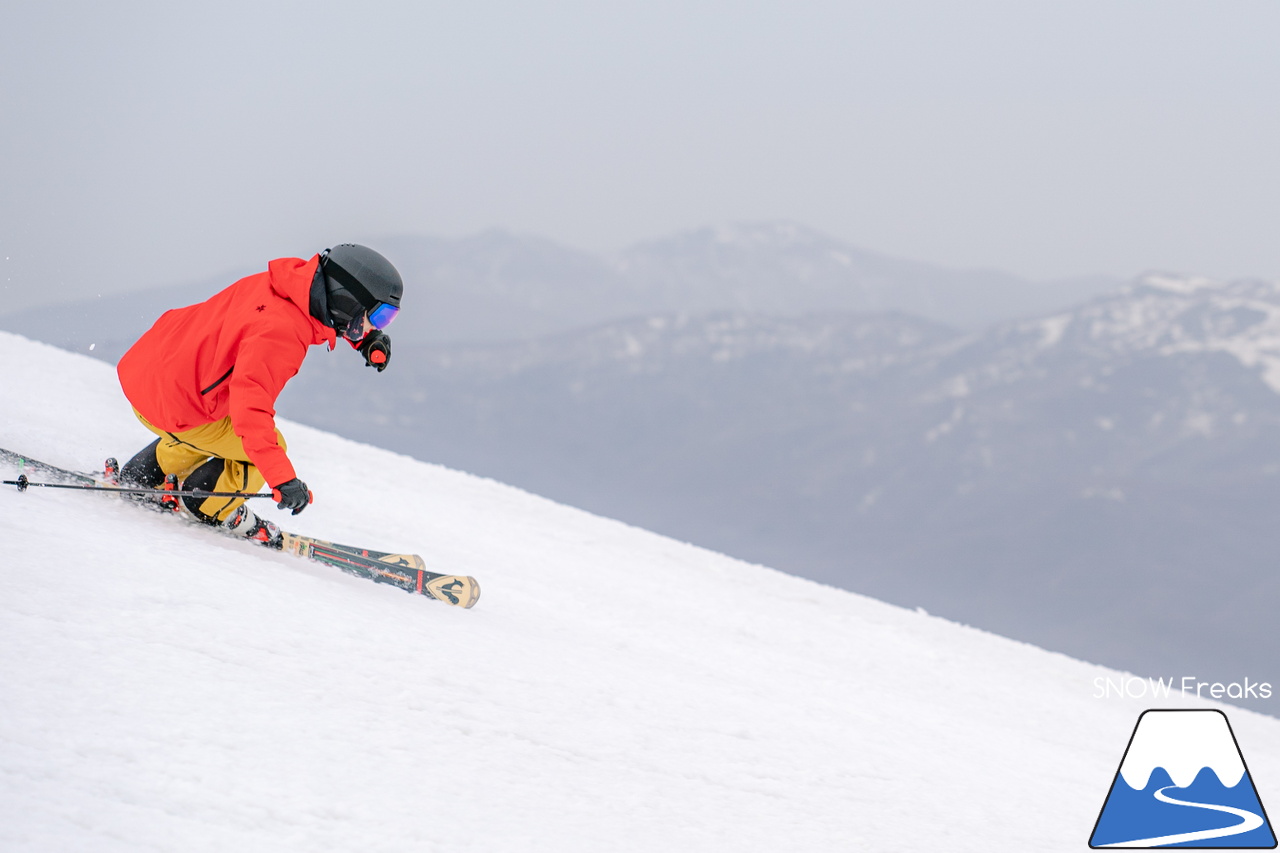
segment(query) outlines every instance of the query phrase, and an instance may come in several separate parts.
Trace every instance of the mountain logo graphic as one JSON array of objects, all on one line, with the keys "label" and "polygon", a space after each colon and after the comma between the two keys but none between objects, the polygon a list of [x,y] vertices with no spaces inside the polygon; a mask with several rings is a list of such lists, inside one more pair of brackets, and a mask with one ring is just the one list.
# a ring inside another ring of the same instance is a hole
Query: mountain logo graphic
[{"label": "mountain logo graphic", "polygon": [[1090,848],[1126,848],[1275,849],[1278,844],[1226,715],[1218,710],[1146,710],[1139,718],[1090,838]]}]

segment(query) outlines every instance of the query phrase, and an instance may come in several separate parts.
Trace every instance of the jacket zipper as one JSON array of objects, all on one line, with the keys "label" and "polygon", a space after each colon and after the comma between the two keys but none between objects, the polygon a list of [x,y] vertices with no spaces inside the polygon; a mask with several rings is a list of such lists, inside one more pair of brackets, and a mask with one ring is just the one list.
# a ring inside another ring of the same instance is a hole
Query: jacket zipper
[{"label": "jacket zipper", "polygon": [[234,370],[234,364],[226,373],[212,384],[200,392],[201,396],[205,396],[214,390],[229,378]]}]

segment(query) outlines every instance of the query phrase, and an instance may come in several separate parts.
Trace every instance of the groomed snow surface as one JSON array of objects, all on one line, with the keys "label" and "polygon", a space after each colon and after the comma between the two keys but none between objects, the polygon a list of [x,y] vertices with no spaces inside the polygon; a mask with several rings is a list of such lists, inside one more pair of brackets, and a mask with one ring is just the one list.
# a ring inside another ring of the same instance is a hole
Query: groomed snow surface
[{"label": "groomed snow surface", "polygon": [[[7,851],[589,851],[1082,850],[1085,846],[1138,715],[1151,701],[1094,698],[1094,679],[1115,673],[966,627],[747,564],[479,479],[282,421],[296,466],[316,493],[317,504],[295,519],[258,504],[285,525],[333,540],[421,553],[433,568],[477,576],[484,592],[475,610],[463,611],[130,507],[115,498],[49,490],[0,491],[0,849]],[[129,455],[147,442],[107,365],[0,333],[0,445],[75,468]],[[1263,802],[1280,804],[1280,720],[1227,708]]]}]

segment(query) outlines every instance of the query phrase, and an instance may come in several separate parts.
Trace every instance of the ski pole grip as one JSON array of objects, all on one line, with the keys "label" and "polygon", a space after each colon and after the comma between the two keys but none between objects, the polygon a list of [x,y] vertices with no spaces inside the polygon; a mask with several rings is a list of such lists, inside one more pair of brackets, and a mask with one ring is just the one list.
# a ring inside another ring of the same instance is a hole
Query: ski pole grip
[{"label": "ski pole grip", "polygon": [[[271,497],[279,504],[283,499],[281,491],[277,488],[272,488]],[[309,505],[314,503],[314,492],[308,489],[307,494],[308,499],[307,504]]]}]

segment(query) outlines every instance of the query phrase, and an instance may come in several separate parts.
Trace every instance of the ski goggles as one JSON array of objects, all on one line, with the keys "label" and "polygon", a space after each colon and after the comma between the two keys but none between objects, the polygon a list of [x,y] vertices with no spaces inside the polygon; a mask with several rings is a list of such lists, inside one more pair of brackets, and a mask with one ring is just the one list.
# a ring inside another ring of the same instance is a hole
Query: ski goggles
[{"label": "ski goggles", "polygon": [[373,327],[380,330],[384,329],[389,326],[398,314],[400,308],[386,303],[379,303],[372,311],[368,312],[368,318]]},{"label": "ski goggles", "polygon": [[342,328],[340,334],[353,342],[357,343],[364,339],[366,332],[366,318],[369,328],[380,330],[386,328],[398,313],[398,308],[381,302],[371,312],[361,308]]},{"label": "ski goggles", "polygon": [[362,308],[346,325],[341,334],[352,342],[357,343],[365,338],[365,323],[366,317],[373,328],[380,330],[386,328],[398,314],[399,307],[380,302],[372,311],[367,311]]}]

